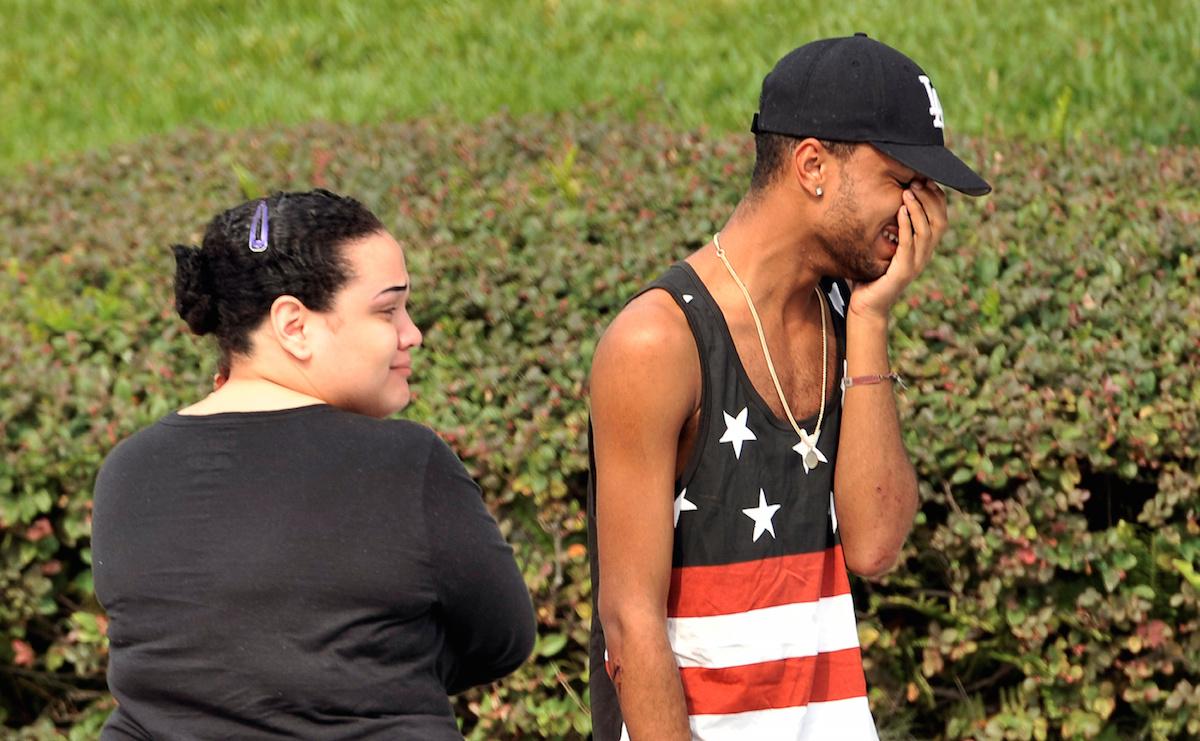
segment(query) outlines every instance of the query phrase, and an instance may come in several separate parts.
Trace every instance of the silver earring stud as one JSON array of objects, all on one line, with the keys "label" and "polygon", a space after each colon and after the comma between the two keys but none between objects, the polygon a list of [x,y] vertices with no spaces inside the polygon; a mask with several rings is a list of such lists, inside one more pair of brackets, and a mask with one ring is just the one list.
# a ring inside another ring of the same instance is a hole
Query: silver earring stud
[{"label": "silver earring stud", "polygon": [[818,186],[817,185],[815,192],[816,196],[819,197],[823,196],[823,191],[822,187]]}]

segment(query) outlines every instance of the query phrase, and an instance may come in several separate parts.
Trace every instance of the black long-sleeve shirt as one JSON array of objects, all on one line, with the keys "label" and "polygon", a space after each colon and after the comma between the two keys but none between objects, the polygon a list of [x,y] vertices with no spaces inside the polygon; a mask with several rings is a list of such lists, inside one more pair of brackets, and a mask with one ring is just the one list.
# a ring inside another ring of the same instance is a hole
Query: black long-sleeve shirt
[{"label": "black long-sleeve shirt", "polygon": [[105,461],[96,483],[92,550],[95,591],[110,616],[109,686],[120,703],[103,732],[103,739],[460,739],[447,694],[502,677],[523,662],[532,649],[535,625],[529,595],[509,549],[460,461],[431,431],[414,423],[369,418],[322,405],[280,411],[187,416],[171,414],[118,445]]}]

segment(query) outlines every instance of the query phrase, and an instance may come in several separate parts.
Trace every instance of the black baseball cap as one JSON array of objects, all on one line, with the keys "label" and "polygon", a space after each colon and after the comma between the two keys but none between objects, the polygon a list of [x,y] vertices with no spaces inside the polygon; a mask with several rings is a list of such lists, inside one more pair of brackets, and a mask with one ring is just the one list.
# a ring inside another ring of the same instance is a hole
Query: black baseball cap
[{"label": "black baseball cap", "polygon": [[917,64],[900,52],[861,33],[853,36],[818,40],[795,49],[781,59],[763,81],[759,112],[755,114],[750,131],[849,142],[868,142],[888,156],[932,180],[969,195],[980,196],[990,192],[992,187],[945,146],[943,114],[940,101],[929,77]]}]

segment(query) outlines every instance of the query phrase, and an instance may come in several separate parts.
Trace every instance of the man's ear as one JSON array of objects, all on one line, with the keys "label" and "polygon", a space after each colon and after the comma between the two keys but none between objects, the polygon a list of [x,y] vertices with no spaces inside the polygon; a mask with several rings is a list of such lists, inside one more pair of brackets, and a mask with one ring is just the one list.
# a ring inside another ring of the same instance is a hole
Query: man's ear
[{"label": "man's ear", "polygon": [[269,320],[275,338],[283,350],[298,360],[307,361],[312,357],[316,316],[295,296],[283,295],[275,299],[271,307]]},{"label": "man's ear", "polygon": [[793,150],[791,174],[796,185],[815,199],[822,198],[826,189],[826,179],[828,167],[831,156],[819,140],[810,137],[802,140]]}]

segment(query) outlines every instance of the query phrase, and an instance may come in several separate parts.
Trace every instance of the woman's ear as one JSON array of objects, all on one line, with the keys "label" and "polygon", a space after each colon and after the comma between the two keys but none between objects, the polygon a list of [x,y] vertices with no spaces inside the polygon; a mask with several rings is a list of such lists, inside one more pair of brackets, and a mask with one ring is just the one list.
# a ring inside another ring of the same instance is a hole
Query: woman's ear
[{"label": "woman's ear", "polygon": [[289,295],[284,295],[276,298],[272,305],[269,318],[274,337],[282,349],[297,360],[306,361],[312,357],[315,326],[314,322],[315,316],[299,299]]}]

